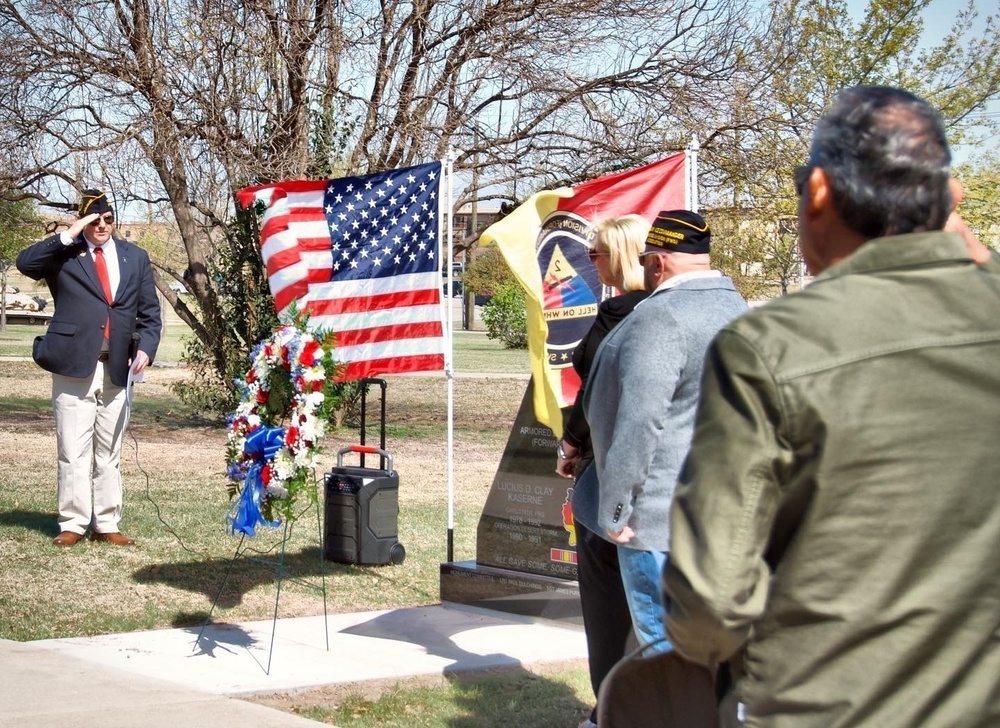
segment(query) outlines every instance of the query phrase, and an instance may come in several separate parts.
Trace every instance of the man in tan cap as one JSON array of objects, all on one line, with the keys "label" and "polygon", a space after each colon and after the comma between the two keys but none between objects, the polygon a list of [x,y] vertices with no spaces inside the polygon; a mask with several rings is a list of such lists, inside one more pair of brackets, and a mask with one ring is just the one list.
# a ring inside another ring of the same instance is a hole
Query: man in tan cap
[{"label": "man in tan cap", "polygon": [[605,537],[618,545],[619,565],[636,635],[641,643],[659,642],[657,649],[665,650],[660,574],[668,552],[669,524],[667,516],[676,479],[690,442],[705,350],[716,331],[748,308],[729,278],[710,268],[710,228],[701,216],[687,209],[660,212],[647,235],[642,259],[645,289],[651,294],[605,337],[597,352],[582,397],[591,432],[599,490],[598,524]]}]

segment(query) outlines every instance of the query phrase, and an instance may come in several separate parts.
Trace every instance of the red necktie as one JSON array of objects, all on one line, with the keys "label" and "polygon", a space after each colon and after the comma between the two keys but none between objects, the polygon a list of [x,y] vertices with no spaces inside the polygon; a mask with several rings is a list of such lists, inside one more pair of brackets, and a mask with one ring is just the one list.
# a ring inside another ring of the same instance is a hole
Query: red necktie
[{"label": "red necktie", "polygon": [[[113,301],[109,276],[103,249],[95,246],[94,250],[95,258],[95,264],[99,280],[101,284],[107,303],[110,305]],[[104,328],[104,339],[110,339],[110,319],[107,318]]]}]

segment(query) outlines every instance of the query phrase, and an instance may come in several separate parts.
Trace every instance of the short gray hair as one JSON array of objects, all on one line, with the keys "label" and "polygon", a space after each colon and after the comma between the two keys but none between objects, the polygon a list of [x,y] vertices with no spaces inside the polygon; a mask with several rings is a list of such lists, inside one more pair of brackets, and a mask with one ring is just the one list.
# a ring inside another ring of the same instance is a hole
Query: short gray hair
[{"label": "short gray hair", "polygon": [[823,169],[831,180],[837,212],[848,227],[870,239],[881,236],[942,229],[950,213],[951,197],[949,186],[951,157],[941,115],[925,101],[904,90],[888,87],[856,86],[840,92],[829,110],[818,122],[813,136],[809,164]]}]

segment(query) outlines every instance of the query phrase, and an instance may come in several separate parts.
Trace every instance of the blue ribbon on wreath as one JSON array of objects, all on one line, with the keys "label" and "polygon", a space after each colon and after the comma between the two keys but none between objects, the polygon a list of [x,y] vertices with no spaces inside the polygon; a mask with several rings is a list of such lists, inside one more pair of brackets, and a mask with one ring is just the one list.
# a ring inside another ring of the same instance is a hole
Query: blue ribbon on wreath
[{"label": "blue ribbon on wreath", "polygon": [[261,508],[265,493],[265,488],[261,475],[263,468],[283,446],[286,432],[283,427],[270,427],[260,426],[245,437],[243,452],[252,459],[238,499],[231,510],[229,516],[231,532],[244,534],[253,538],[258,526],[277,528],[280,524],[280,520],[270,521],[264,518]]}]

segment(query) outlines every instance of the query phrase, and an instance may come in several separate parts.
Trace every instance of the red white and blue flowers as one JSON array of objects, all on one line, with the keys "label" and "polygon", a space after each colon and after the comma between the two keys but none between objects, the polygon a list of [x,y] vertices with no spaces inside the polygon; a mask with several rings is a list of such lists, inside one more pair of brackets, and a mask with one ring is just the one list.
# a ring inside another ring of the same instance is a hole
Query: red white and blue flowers
[{"label": "red white and blue flowers", "polygon": [[236,380],[240,401],[234,413],[228,417],[227,456],[230,497],[238,497],[228,516],[232,532],[254,536],[258,526],[277,527],[282,519],[294,520],[297,502],[305,495],[314,504],[318,496],[317,484],[313,475],[321,450],[319,444],[338,399],[335,388],[338,366],[333,357],[333,334],[306,332],[301,323],[279,325],[269,338],[258,343],[251,352],[251,366],[243,380]]}]

